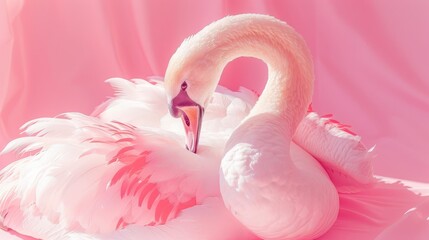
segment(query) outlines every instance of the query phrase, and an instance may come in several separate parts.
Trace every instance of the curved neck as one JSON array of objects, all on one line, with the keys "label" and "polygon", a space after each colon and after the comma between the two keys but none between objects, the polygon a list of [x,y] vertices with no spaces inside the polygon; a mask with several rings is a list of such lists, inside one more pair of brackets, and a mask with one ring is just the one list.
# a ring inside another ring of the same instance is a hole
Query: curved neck
[{"label": "curved neck", "polygon": [[226,65],[231,61],[242,56],[252,57],[260,59],[266,63],[268,67],[268,80],[265,87],[258,101],[252,110],[249,116],[250,117],[263,113],[275,114],[284,119],[292,135],[304,116],[310,103],[313,89],[313,67],[310,55],[307,47],[303,39],[290,27],[282,22],[270,17],[258,15],[246,15],[240,19],[236,19],[232,22],[221,23],[217,28],[206,29],[205,42],[209,42],[209,47],[205,54],[206,58],[210,58],[218,66],[216,80],[219,81],[221,73]]}]

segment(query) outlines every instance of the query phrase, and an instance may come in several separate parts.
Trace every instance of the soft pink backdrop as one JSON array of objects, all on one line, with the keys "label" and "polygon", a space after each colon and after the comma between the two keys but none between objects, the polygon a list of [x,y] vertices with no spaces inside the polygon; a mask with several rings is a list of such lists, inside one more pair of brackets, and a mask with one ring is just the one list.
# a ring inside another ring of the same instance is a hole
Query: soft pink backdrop
[{"label": "soft pink backdrop", "polygon": [[[32,118],[52,116],[69,111],[91,113],[94,108],[113,93],[104,80],[111,77],[138,78],[155,75],[163,75],[169,58],[183,39],[209,23],[226,15],[249,12],[266,13],[286,21],[305,37],[313,54],[317,79],[313,106],[320,114],[333,113],[336,119],[353,126],[352,130],[360,134],[368,146],[376,145],[377,158],[374,164],[376,174],[429,183],[429,128],[427,124],[429,117],[429,1],[421,0],[405,1],[401,0],[311,1],[169,1],[165,0],[149,1],[127,1],[43,0],[34,1],[0,0],[0,149],[19,133],[18,127]],[[229,65],[222,78],[222,84],[234,88],[241,85],[260,91],[265,83],[266,67],[257,60],[241,59]],[[379,202],[389,202],[388,198],[414,202],[399,212],[393,212],[381,203],[377,211],[400,216],[411,206],[422,200],[411,200],[419,197],[408,194],[398,183],[400,195],[382,192]],[[384,239],[393,239],[416,228],[421,229],[426,225],[416,224],[405,215],[403,224],[388,229],[383,233]],[[0,168],[8,162],[3,156]],[[427,210],[428,202],[418,208]],[[424,239],[429,235],[422,232]],[[428,223],[423,218],[420,223]]]},{"label": "soft pink backdrop", "polygon": [[[249,12],[267,13],[286,21],[298,30],[306,39],[313,54],[317,80],[314,98],[314,109],[321,113],[334,113],[336,118],[353,126],[353,130],[363,136],[364,142],[369,146],[376,144],[377,160],[374,164],[376,174],[429,182],[429,149],[428,145],[429,128],[427,124],[429,117],[429,2],[424,0],[332,1],[176,1],[88,1],[64,0],[16,1],[0,0],[0,148],[17,135],[19,126],[36,117],[51,116],[68,111],[91,112],[94,107],[113,93],[103,81],[109,77],[142,78],[152,75],[163,75],[170,56],[183,39],[209,23],[226,15]],[[242,60],[230,65],[222,80],[223,84],[232,87],[243,85],[259,91],[265,82],[266,70],[263,64],[254,60]]]}]

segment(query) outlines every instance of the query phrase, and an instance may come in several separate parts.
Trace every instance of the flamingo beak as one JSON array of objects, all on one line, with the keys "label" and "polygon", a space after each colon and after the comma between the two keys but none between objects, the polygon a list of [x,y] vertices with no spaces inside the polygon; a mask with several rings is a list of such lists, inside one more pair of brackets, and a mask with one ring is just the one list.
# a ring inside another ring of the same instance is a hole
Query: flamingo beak
[{"label": "flamingo beak", "polygon": [[178,107],[182,112],[181,117],[183,125],[185,129],[186,139],[186,148],[190,151],[194,153],[198,152],[197,151],[202,122],[203,114],[203,108],[198,105],[194,106],[190,106]]},{"label": "flamingo beak", "polygon": [[187,91],[183,91],[171,101],[169,105],[169,110],[171,115],[176,118],[181,117],[182,121],[185,130],[186,138],[186,147],[190,152],[196,153],[197,151],[202,122],[204,112],[204,108],[195,102],[190,99],[186,92]]}]

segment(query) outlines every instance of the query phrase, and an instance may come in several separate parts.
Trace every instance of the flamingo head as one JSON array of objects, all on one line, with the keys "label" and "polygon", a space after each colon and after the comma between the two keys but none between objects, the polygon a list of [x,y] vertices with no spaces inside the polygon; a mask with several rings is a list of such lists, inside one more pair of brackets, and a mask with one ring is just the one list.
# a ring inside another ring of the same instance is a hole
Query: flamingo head
[{"label": "flamingo head", "polygon": [[202,118],[204,113],[204,106],[191,98],[188,93],[187,89],[189,84],[184,80],[180,86],[180,90],[177,95],[173,97],[169,97],[169,110],[171,115],[177,118],[181,117],[185,131],[187,143],[186,144],[186,148],[192,152],[196,153],[198,145],[199,137],[201,129],[202,122]]},{"label": "flamingo head", "polygon": [[165,75],[164,84],[168,102],[170,114],[174,117],[183,119],[182,120],[186,135],[186,145],[187,149],[195,153],[197,152],[198,143],[200,134],[204,110],[215,90],[219,76],[218,66],[214,62],[215,59],[207,57],[211,54],[203,53],[204,49],[201,45],[196,43],[194,38],[185,40],[170,59]]}]

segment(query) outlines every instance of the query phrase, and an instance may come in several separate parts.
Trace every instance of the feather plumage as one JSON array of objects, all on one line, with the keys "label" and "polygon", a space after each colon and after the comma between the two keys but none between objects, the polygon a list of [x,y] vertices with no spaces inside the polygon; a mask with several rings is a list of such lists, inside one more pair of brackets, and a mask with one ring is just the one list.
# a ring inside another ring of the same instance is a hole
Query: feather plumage
[{"label": "feather plumage", "polygon": [[[258,97],[246,88],[235,93],[227,89],[219,88],[220,93],[216,93],[211,100],[206,112],[201,143],[200,155],[191,154],[183,148],[179,122],[169,116],[167,107],[163,103],[165,99],[162,82],[156,81],[112,79],[108,81],[116,89],[116,96],[105,103],[91,117],[78,113],[66,113],[53,118],[43,118],[30,121],[22,127],[25,136],[14,140],[7,145],[3,152],[16,151],[22,158],[3,169],[0,174],[0,212],[5,225],[37,237],[56,239],[69,233],[75,237],[82,232],[94,234],[106,234],[130,227],[137,229],[141,226],[152,226],[154,233],[164,231],[162,226],[176,218],[185,210],[201,204],[210,196],[219,196],[218,181],[218,169],[224,145],[231,132],[249,112]],[[317,138],[317,132],[304,131],[297,133],[296,139],[301,133],[307,141],[297,142],[312,151],[311,141]],[[32,229],[24,226],[22,221],[28,217],[41,222]],[[36,229],[43,229],[42,224],[52,224],[52,232],[62,232],[57,234],[40,230],[39,235]],[[313,124],[318,122],[313,117],[306,120]],[[321,161],[331,161],[328,156],[325,160],[322,155]],[[337,135],[330,133],[334,140]],[[324,127],[319,131],[326,131]]]}]

